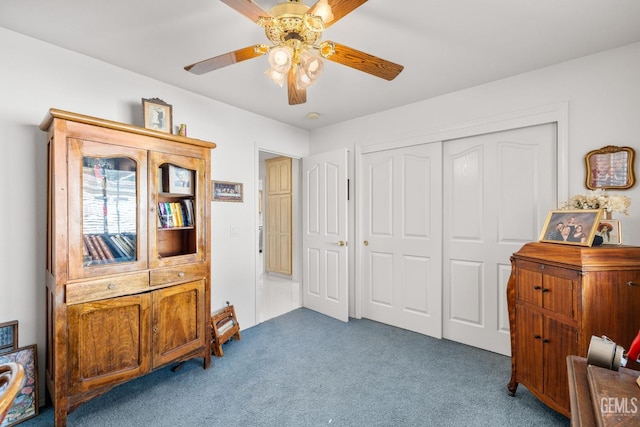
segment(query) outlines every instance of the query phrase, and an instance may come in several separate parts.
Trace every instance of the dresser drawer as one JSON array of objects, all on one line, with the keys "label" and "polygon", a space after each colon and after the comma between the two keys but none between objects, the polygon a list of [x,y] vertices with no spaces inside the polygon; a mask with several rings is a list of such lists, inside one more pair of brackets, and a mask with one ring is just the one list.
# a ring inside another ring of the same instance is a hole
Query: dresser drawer
[{"label": "dresser drawer", "polygon": [[176,267],[152,270],[150,273],[150,286],[158,286],[175,283],[179,283],[201,279],[207,276],[208,272],[208,264],[200,263],[198,264],[192,264]]},{"label": "dresser drawer", "polygon": [[149,276],[147,272],[128,275],[117,276],[113,277],[67,284],[66,289],[66,298],[67,304],[74,304],[139,293],[149,290]]}]

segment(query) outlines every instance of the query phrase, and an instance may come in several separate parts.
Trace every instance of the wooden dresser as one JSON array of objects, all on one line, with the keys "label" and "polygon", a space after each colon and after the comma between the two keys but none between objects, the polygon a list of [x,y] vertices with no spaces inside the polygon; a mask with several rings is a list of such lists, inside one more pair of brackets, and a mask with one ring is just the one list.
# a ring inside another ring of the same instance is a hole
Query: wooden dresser
[{"label": "wooden dresser", "polygon": [[570,405],[566,364],[567,355],[586,357],[592,335],[600,336],[605,335],[623,347],[628,348],[640,329],[640,247],[618,246],[583,247],[546,243],[528,243],[511,257],[512,271],[507,287],[512,353],[512,371],[508,389],[513,396],[519,383],[525,385],[533,394],[550,407],[565,415],[570,417]]},{"label": "wooden dresser", "polygon": [[55,426],[65,426],[67,414],[83,403],[126,381],[136,378],[162,366],[195,357],[202,358],[204,367],[209,367],[211,359],[210,346],[210,155],[213,143],[58,110],[51,109],[40,127],[48,133],[48,177],[46,287],[47,328],[46,385],[55,410]]}]

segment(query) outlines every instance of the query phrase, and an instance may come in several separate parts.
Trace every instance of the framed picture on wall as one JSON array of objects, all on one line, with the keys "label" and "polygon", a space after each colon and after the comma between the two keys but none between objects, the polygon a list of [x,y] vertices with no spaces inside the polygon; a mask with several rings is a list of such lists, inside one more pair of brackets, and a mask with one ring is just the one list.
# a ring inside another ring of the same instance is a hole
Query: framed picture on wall
[{"label": "framed picture on wall", "polygon": [[172,133],[172,106],[161,100],[162,99],[154,98],[148,99],[142,98],[143,113],[144,121],[144,128],[156,130],[168,133]]},{"label": "framed picture on wall", "polygon": [[539,238],[541,242],[557,243],[570,245],[591,246],[597,231],[597,227],[602,215],[602,209],[586,210],[560,210],[550,211],[548,215],[544,226]]},{"label": "framed picture on wall", "polygon": [[212,191],[213,195],[212,197],[213,201],[236,202],[243,202],[243,183],[220,181],[212,181]]},{"label": "framed picture on wall", "polygon": [[600,149],[591,151],[585,156],[586,170],[586,187],[592,190],[600,188],[603,189],[627,189],[632,187],[635,183],[634,164],[635,151],[629,147],[606,146]]}]

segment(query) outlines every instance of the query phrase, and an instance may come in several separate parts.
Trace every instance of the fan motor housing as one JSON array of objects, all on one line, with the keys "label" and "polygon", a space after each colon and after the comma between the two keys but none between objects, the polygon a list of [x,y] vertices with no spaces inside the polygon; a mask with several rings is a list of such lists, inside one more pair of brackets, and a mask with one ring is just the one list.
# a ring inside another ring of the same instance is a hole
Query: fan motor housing
[{"label": "fan motor housing", "polygon": [[280,3],[273,7],[269,12],[275,18],[275,23],[265,27],[265,33],[267,38],[275,45],[280,45],[287,44],[288,41],[295,40],[307,45],[314,45],[321,39],[322,31],[314,31],[305,24],[304,18],[309,9],[309,6],[291,0],[290,2]]}]

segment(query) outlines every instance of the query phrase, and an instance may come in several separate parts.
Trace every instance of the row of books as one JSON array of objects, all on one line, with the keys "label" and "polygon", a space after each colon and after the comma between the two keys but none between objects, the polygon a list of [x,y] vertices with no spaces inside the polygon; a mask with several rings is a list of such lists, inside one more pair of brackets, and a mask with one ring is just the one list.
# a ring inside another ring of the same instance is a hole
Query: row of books
[{"label": "row of books", "polygon": [[162,202],[158,203],[158,213],[160,225],[161,228],[188,227],[194,226],[194,218],[193,201],[190,199],[184,199],[177,202]]},{"label": "row of books", "polygon": [[136,257],[136,239],[134,234],[125,234],[120,233],[116,234],[87,234],[83,236],[83,257],[85,266],[134,260]]}]

